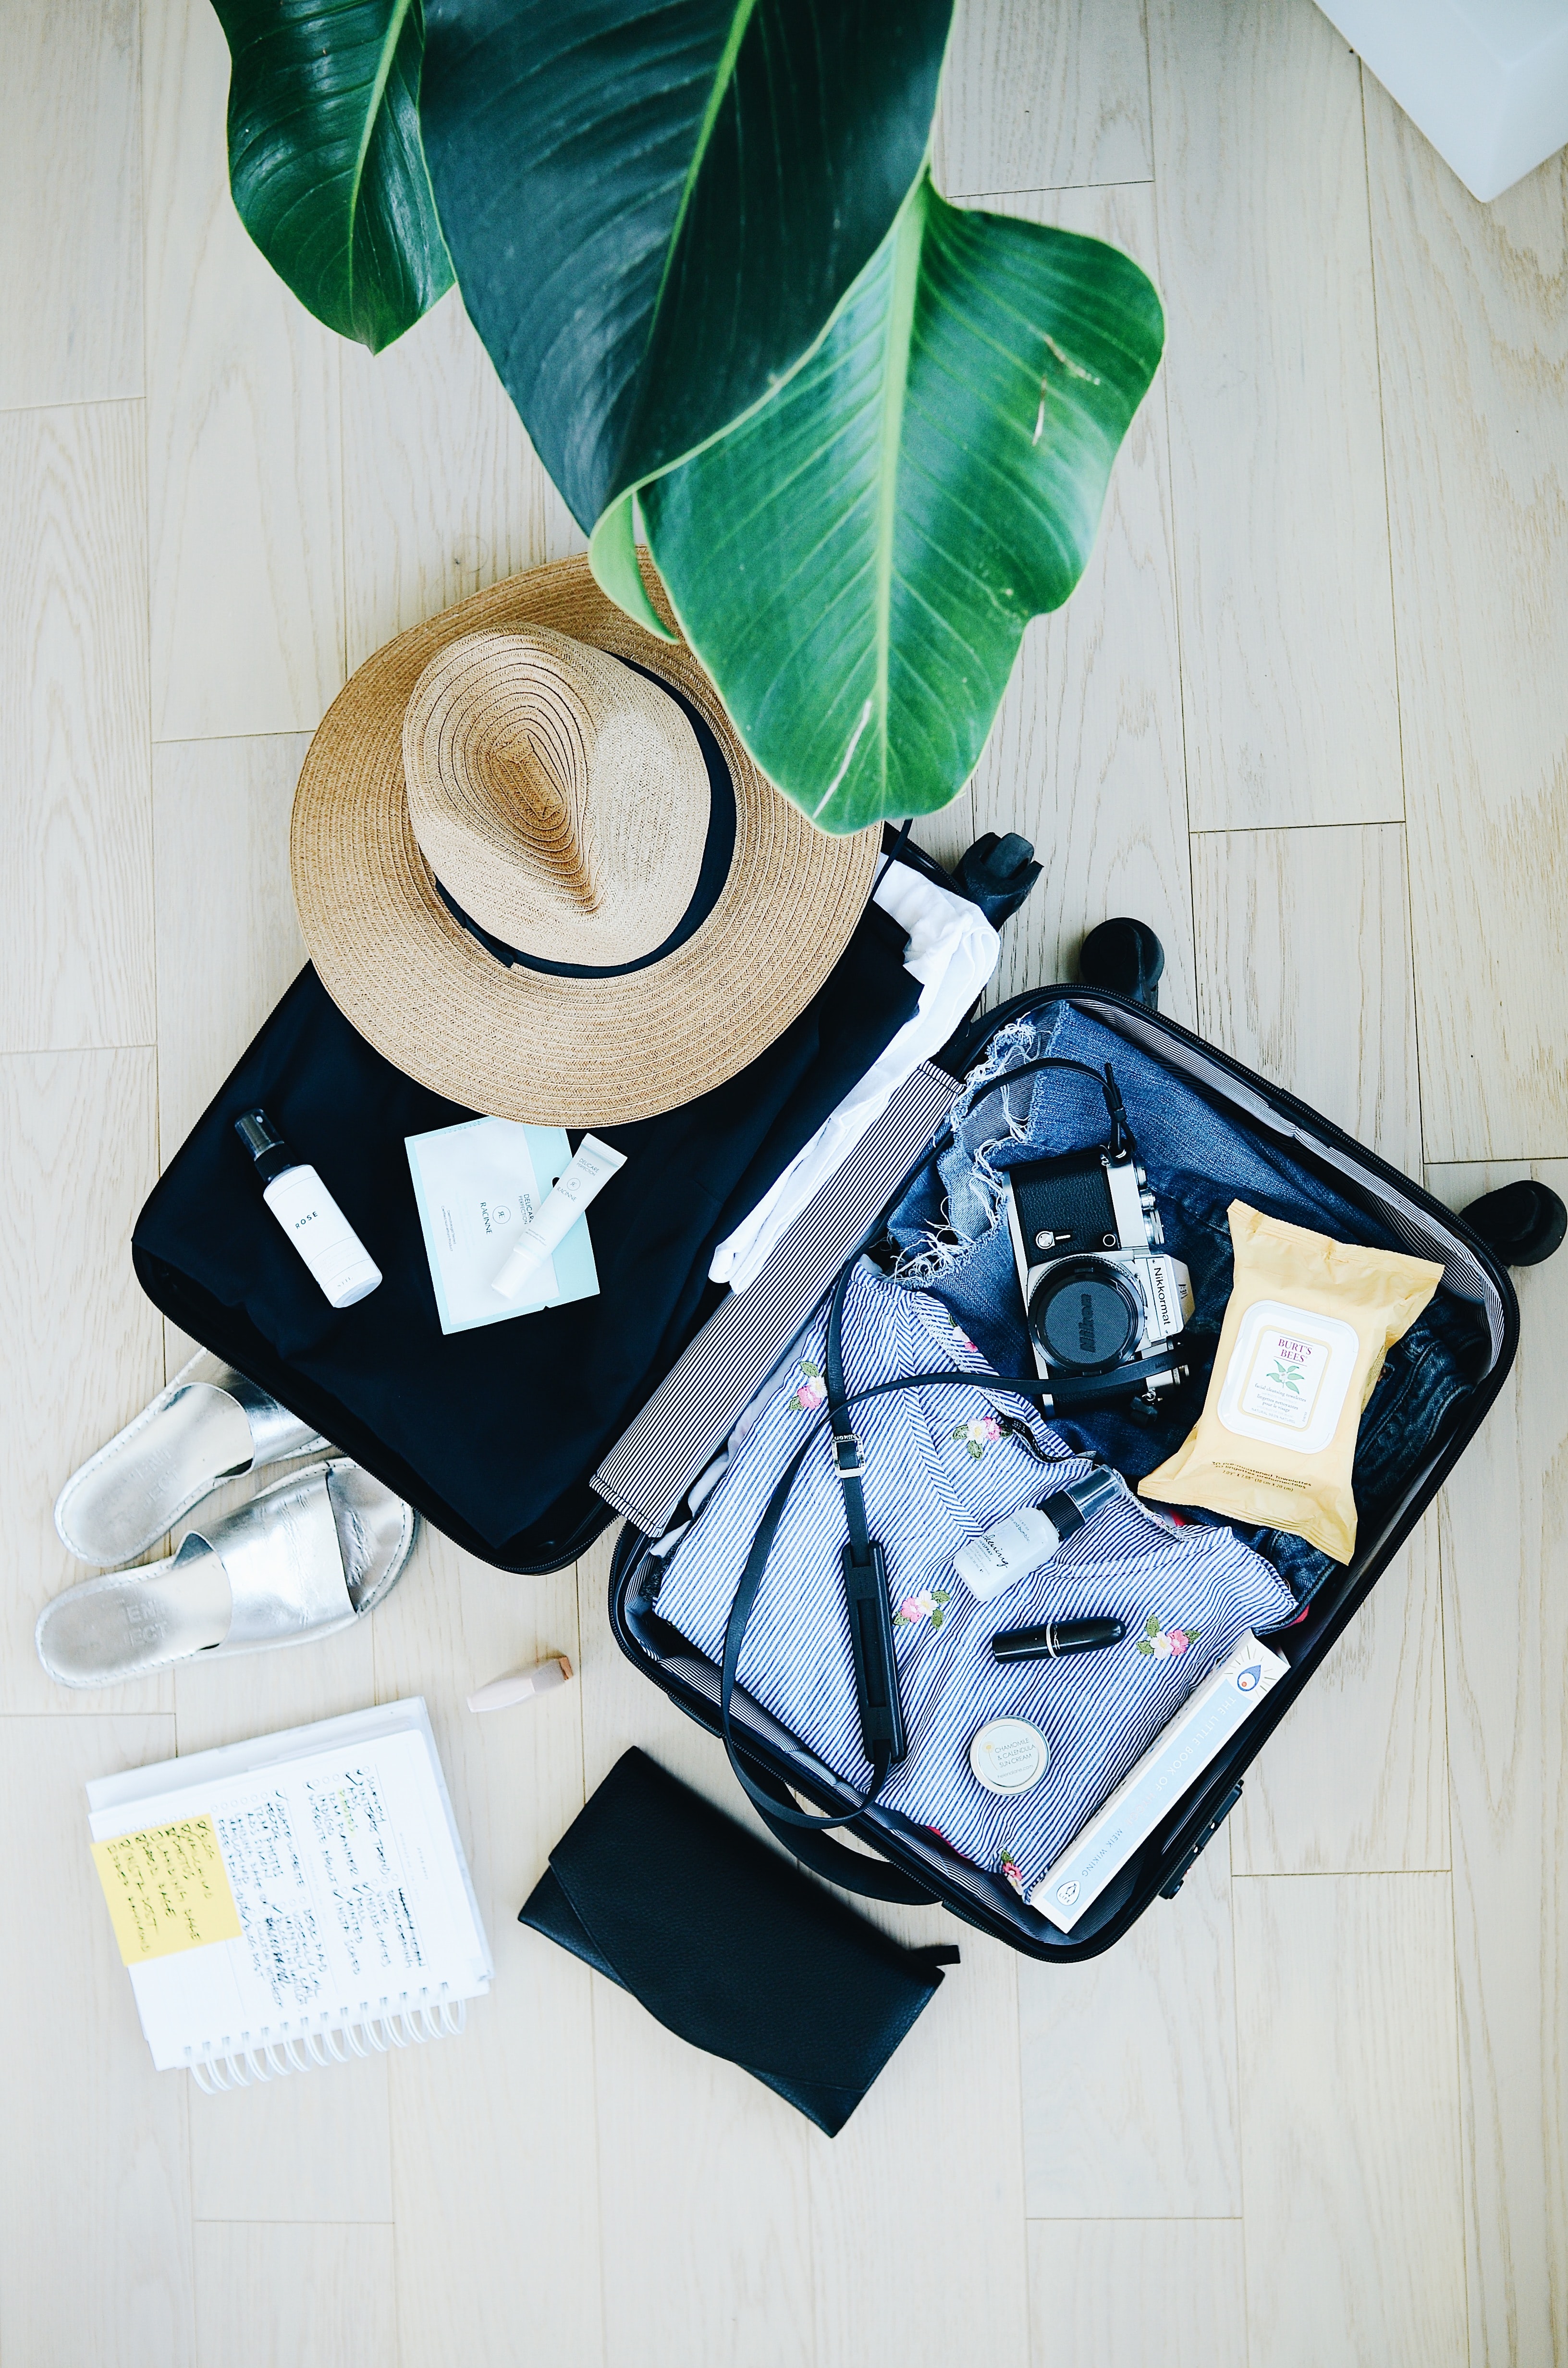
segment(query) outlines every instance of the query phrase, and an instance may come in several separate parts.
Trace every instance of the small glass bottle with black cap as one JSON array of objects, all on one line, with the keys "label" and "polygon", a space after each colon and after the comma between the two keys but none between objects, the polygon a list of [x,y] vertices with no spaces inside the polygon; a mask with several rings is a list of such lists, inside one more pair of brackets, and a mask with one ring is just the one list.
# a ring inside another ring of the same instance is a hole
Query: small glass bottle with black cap
[{"label": "small glass bottle with black cap", "polygon": [[334,1309],[345,1309],[368,1296],[382,1282],[382,1274],[313,1167],[300,1161],[261,1109],[252,1109],[235,1121],[234,1132],[252,1157],[264,1187],[263,1197]]},{"label": "small glass bottle with black cap", "polygon": [[954,1556],[955,1568],[973,1597],[989,1602],[1051,1559],[1066,1538],[1100,1513],[1119,1492],[1120,1485],[1113,1472],[1097,1467],[1044,1499],[1039,1506],[1026,1507],[965,1544]]}]

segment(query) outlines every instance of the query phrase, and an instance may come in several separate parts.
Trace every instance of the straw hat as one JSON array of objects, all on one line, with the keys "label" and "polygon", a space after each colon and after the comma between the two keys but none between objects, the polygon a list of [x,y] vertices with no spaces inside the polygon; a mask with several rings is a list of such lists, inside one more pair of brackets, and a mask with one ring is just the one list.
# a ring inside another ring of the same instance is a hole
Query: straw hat
[{"label": "straw hat", "polygon": [[397,1066],[445,1096],[490,1115],[576,1128],[629,1122],[694,1099],[738,1073],[806,1008],[844,951],[871,888],[881,834],[825,835],[757,772],[690,649],[655,640],[601,594],[582,557],[512,577],[403,634],[361,666],[328,711],[307,754],[293,808],[290,864],[301,929],[322,983],[355,1028]]}]

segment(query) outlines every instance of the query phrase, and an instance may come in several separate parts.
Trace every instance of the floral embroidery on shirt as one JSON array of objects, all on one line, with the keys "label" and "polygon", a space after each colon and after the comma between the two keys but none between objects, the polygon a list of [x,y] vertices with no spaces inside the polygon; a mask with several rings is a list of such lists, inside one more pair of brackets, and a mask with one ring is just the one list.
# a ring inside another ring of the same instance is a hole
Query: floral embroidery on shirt
[{"label": "floral embroidery on shirt", "polygon": [[973,1354],[978,1353],[975,1344],[969,1337],[955,1318],[949,1318],[950,1330],[955,1343],[961,1350]]},{"label": "floral embroidery on shirt", "polygon": [[994,1416],[988,1415],[957,1426],[950,1434],[952,1440],[964,1443],[970,1455],[977,1461],[983,1457],[987,1447],[1004,1436],[1002,1425]]},{"label": "floral embroidery on shirt", "polygon": [[1138,1651],[1148,1656],[1163,1658],[1184,1654],[1200,1633],[1198,1628],[1164,1630],[1156,1616],[1150,1614],[1143,1635],[1137,1640]]},{"label": "floral embroidery on shirt", "polygon": [[1015,1858],[1013,1844],[1009,1841],[1002,1846],[998,1870],[1021,1899],[1025,1895],[1025,1883],[1021,1868]]},{"label": "floral embroidery on shirt", "polygon": [[825,1381],[819,1368],[810,1358],[801,1360],[796,1379],[792,1382],[789,1394],[790,1402],[809,1412],[814,1412],[824,1403],[826,1394]]},{"label": "floral embroidery on shirt", "polygon": [[934,1631],[941,1627],[950,1598],[949,1592],[926,1588],[912,1594],[900,1602],[894,1614],[895,1623],[916,1625],[928,1621]]}]

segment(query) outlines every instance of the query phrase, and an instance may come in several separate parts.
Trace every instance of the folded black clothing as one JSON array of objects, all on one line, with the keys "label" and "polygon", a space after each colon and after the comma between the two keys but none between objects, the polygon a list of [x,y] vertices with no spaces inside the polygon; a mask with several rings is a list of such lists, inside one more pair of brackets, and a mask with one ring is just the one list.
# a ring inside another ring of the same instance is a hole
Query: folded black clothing
[{"label": "folded black clothing", "polygon": [[550,1866],[518,1918],[619,1983],[678,2037],[744,2068],[833,2136],[842,2127],[941,1983],[941,1964],[958,1961],[955,1948],[905,1951],[634,1748],[621,1758],[551,1854]]},{"label": "folded black clothing", "polygon": [[[627,1162],[595,1200],[590,1220],[599,1295],[452,1336],[442,1335],[403,1139],[475,1116],[401,1073],[353,1030],[308,967],[290,990],[180,1149],[138,1218],[132,1247],[137,1274],[154,1303],[173,1320],[301,1415],[471,1551],[506,1568],[546,1569],[574,1556],[609,1517],[587,1480],[722,1295],[707,1280],[714,1248],[751,1209],[918,1007],[919,985],[903,966],[906,938],[881,907],[869,905],[837,965],[808,1008],[766,1052],[723,1086],[657,1118],[596,1130]],[[335,1312],[268,1212],[233,1125],[241,1111],[262,1105],[300,1158],[314,1166],[383,1274],[383,1284],[355,1307]]]}]

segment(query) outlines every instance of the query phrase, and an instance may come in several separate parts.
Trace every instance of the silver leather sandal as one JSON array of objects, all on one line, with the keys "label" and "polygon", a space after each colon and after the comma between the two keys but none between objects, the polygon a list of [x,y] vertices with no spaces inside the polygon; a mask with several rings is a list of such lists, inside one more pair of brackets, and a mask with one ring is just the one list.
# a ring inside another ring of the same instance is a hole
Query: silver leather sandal
[{"label": "silver leather sandal", "polygon": [[82,1582],[46,1605],[35,1628],[38,1655],[48,1675],[62,1685],[85,1688],[114,1684],[191,1659],[241,1654],[325,1637],[365,1616],[385,1599],[409,1560],[418,1526],[413,1509],[348,1459],[334,1459],[287,1475],[201,1533],[192,1529],[171,1558]]},{"label": "silver leather sandal", "polygon": [[62,1541],[76,1558],[102,1567],[126,1563],[168,1531],[197,1502],[224,1480],[326,1448],[328,1442],[257,1385],[204,1349],[124,1429],[70,1476],[55,1503],[54,1519]]}]

